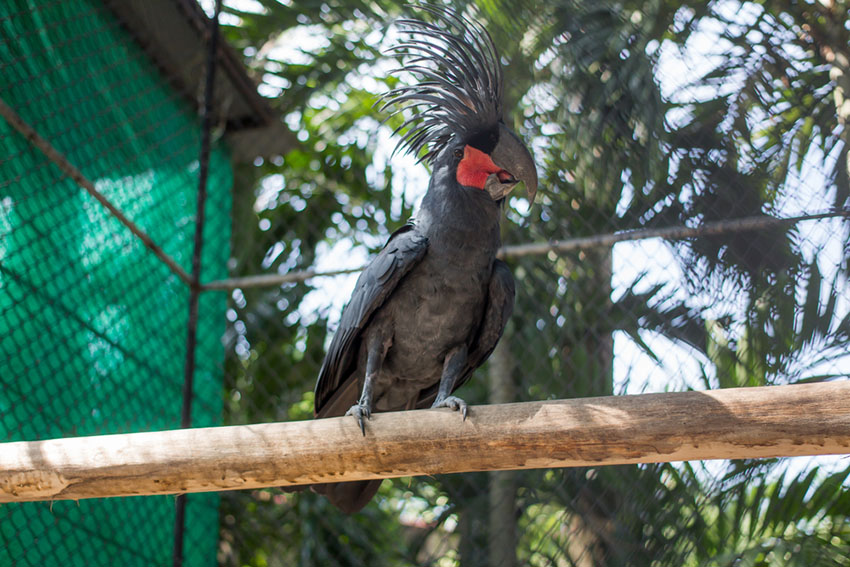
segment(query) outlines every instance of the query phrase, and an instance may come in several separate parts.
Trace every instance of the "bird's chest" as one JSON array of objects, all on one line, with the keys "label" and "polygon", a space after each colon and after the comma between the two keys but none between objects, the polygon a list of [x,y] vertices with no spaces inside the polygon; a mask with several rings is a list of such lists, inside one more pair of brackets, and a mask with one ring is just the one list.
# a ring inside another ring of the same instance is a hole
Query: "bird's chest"
[{"label": "bird's chest", "polygon": [[410,286],[410,304],[414,305],[410,320],[410,330],[415,333],[440,337],[451,343],[453,339],[464,339],[477,327],[482,315],[491,268],[472,269],[468,266],[458,265],[454,270],[434,270],[417,285]]},{"label": "bird's chest", "polygon": [[433,367],[441,372],[443,359],[447,351],[462,344],[469,345],[478,329],[485,309],[487,291],[492,271],[492,259],[459,259],[436,256],[429,258],[427,255],[414,274],[403,280],[388,306],[394,314],[392,346],[388,355],[387,363],[399,372],[406,373],[412,368]]}]

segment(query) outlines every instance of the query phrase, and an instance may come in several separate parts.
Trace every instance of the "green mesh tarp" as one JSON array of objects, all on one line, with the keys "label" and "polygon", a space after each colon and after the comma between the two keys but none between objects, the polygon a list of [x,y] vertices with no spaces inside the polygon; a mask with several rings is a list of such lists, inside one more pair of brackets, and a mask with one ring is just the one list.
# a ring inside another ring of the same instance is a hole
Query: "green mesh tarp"
[{"label": "green mesh tarp", "polygon": [[[0,442],[179,428],[188,312],[188,289],[141,242],[0,117]],[[3,0],[0,4],[0,97],[57,149],[186,270],[190,270],[196,211],[200,130],[196,112],[172,87],[106,8],[97,1]],[[172,564],[174,497],[135,497],[131,498],[0,505],[0,566],[147,566]],[[220,420],[225,298],[222,293],[202,295],[192,420],[195,426],[215,425]],[[202,281],[226,276],[232,174],[226,152],[220,147],[211,153]],[[218,496],[193,494],[188,500],[185,545],[187,566],[215,564]]]}]

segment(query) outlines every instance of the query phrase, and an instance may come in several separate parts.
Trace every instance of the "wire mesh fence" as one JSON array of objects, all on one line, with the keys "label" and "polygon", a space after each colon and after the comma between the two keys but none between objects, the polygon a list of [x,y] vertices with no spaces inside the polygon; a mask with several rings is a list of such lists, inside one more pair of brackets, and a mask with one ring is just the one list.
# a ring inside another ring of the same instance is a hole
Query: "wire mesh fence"
[{"label": "wire mesh fence", "polygon": [[[62,171],[63,164],[50,158],[6,120],[0,120],[0,388],[0,439],[10,441],[179,428],[189,288],[99,202]],[[175,261],[189,270],[195,214],[200,130],[196,116],[106,6],[98,2],[4,2],[0,14],[0,99],[94,184],[94,188],[155,241]],[[171,497],[34,504],[4,505],[0,511],[0,565],[155,565],[169,562],[175,509]],[[219,424],[222,406],[220,397],[224,297],[205,296],[199,330],[199,361],[195,383],[194,422],[199,425]],[[225,150],[213,151],[204,277],[226,276],[230,222],[231,170]],[[198,551],[186,565],[211,564],[217,535],[217,496],[193,496],[186,537]]]},{"label": "wire mesh fence", "polygon": [[[506,74],[506,122],[528,141],[540,170],[541,190],[533,207],[517,194],[505,207],[502,254],[517,281],[517,304],[498,349],[459,394],[472,404],[805,382],[850,375],[850,317],[848,205],[848,18],[843,3],[525,3],[455,3],[455,8],[484,23],[501,51]],[[392,155],[391,127],[374,106],[375,96],[395,84],[384,48],[401,37],[391,22],[403,12],[394,2],[224,2],[223,34],[299,144],[294,149],[239,163],[225,121],[214,122],[204,239],[192,424],[239,424],[312,418],[312,385],[360,268],[415,211],[430,174],[410,156]],[[317,494],[259,490],[189,497],[182,561],[192,565],[676,566],[681,565],[846,565],[850,550],[849,463],[838,458],[689,463],[453,475],[384,481],[376,499],[357,515],[344,516]],[[8,441],[180,427],[190,287],[4,116],[0,136],[0,439]],[[152,48],[117,15],[111,3],[16,0],[0,6],[0,98],[188,273],[194,244],[201,130],[196,107],[162,64],[151,61]],[[0,506],[0,565],[173,565],[174,498],[121,499]],[[147,14],[186,2],[163,2],[146,7]]]}]

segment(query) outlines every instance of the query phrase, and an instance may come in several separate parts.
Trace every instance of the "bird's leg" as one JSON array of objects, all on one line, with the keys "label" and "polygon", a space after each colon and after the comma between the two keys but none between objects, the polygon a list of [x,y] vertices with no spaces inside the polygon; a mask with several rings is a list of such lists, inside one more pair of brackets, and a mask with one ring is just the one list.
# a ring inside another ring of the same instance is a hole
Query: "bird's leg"
[{"label": "bird's leg", "polygon": [[362,393],[358,403],[354,405],[347,411],[345,415],[351,415],[356,418],[361,429],[362,434],[365,436],[365,427],[364,418],[371,418],[372,394],[372,382],[374,375],[367,372],[365,376]]},{"label": "bird's leg", "polygon": [[456,381],[465,367],[467,362],[467,347],[464,345],[454,349],[449,352],[444,360],[444,364],[437,395],[431,408],[440,408],[447,407],[456,411],[460,410],[465,421],[468,411],[468,407],[466,402],[458,397],[451,395],[453,389]]},{"label": "bird's leg", "polygon": [[361,429],[362,434],[365,436],[365,428],[364,417],[368,420],[371,416],[373,396],[373,382],[380,371],[387,350],[380,337],[372,337],[368,342],[366,368],[360,400],[348,410],[345,415],[351,415],[356,418]]}]

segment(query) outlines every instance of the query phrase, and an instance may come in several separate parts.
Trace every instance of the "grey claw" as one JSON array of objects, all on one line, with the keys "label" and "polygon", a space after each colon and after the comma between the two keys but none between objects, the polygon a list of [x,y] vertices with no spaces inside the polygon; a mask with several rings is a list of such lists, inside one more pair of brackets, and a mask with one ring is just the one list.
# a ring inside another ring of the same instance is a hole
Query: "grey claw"
[{"label": "grey claw", "polygon": [[347,411],[345,415],[350,415],[354,416],[357,420],[363,436],[365,437],[365,424],[363,417],[370,418],[371,413],[368,407],[362,406],[360,404],[356,404]]},{"label": "grey claw", "polygon": [[463,417],[463,421],[466,420],[468,413],[468,404],[463,400],[455,396],[447,396],[443,401],[436,402],[432,405],[432,409],[441,408],[449,408],[455,411],[460,411]]}]

